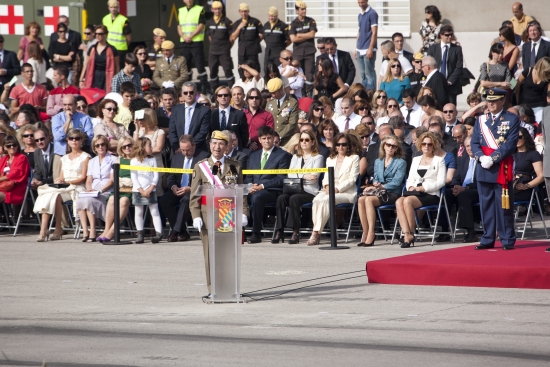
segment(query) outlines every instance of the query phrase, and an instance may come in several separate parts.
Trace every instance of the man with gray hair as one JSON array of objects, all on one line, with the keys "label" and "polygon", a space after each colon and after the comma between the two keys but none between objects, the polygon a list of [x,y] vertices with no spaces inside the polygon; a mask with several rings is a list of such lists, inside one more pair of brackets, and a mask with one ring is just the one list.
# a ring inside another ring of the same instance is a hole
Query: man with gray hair
[{"label": "man with gray hair", "polygon": [[430,87],[434,92],[434,96],[437,101],[443,106],[448,102],[448,83],[446,78],[437,68],[437,63],[435,59],[431,56],[427,56],[422,59],[422,70],[426,78],[424,83],[424,87]]},{"label": "man with gray hair", "polygon": [[526,128],[533,139],[535,138],[535,130],[533,126],[529,124],[524,121],[525,113],[525,108],[521,105],[518,105],[511,107],[506,111],[514,114],[519,117],[520,122],[520,126]]},{"label": "man with gray hair", "polygon": [[181,94],[184,100],[183,104],[177,105],[172,108],[172,113],[170,117],[169,128],[169,137],[170,145],[174,153],[180,152],[179,141],[180,135],[187,134],[193,136],[198,149],[206,151],[208,149],[206,141],[210,131],[211,112],[210,108],[196,102],[197,87],[195,83],[191,82],[184,82]]}]

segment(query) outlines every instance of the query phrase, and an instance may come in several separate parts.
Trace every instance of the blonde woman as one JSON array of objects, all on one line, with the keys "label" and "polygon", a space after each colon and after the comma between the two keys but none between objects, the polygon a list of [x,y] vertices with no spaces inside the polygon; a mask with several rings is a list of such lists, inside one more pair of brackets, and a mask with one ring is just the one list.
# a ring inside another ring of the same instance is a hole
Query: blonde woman
[{"label": "blonde woman", "polygon": [[394,98],[398,101],[400,105],[403,104],[402,97],[402,93],[405,89],[410,88],[410,83],[409,78],[404,76],[402,72],[402,68],[401,64],[397,58],[392,58],[389,62],[387,70],[385,75],[380,85],[380,89],[385,91],[390,98]]},{"label": "blonde woman", "polygon": [[29,161],[30,166],[34,169],[34,154],[33,154],[37,147],[36,143],[34,139],[34,134],[38,128],[34,125],[30,124],[26,124],[20,128],[17,132],[17,138],[21,145],[21,153],[25,154]]},{"label": "blonde woman", "polygon": [[[388,98],[387,93],[383,90],[377,90],[374,94],[372,100],[372,116],[376,123],[378,119],[388,116],[387,109],[387,104]],[[387,68],[390,69],[392,68]]]},{"label": "blonde woman", "polygon": [[300,139],[300,133],[297,133],[293,135],[287,143],[283,146],[281,148],[291,154],[295,154],[294,153],[299,145]]},{"label": "blonde woman", "polygon": [[[143,119],[136,119],[135,122],[136,129],[134,133],[134,141],[142,137],[148,138],[151,142],[152,154],[156,161],[157,167],[164,167],[162,157],[162,153],[165,142],[165,134],[164,130],[158,127],[158,123],[157,116],[154,110],[147,108],[143,109],[144,113]],[[162,196],[163,192],[163,187],[162,185],[164,174],[159,172],[159,178],[156,190],[158,196]]]},{"label": "blonde woman", "polygon": [[98,117],[102,120],[94,126],[94,136],[102,135],[108,139],[108,150],[115,154],[120,139],[124,137],[129,137],[128,131],[123,124],[114,122],[114,117],[117,115],[118,109],[117,103],[111,99],[105,99],[98,105]]}]

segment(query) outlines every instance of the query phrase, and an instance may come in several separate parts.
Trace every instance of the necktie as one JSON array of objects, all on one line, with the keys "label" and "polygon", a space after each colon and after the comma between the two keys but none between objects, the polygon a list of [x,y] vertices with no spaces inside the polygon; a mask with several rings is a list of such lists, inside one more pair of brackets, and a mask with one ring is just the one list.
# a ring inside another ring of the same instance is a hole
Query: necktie
[{"label": "necktie", "polygon": [[226,122],[226,111],[224,110],[222,110],[221,113],[222,114],[220,126],[221,130],[226,130],[227,123]]},{"label": "necktie", "polygon": [[44,161],[45,170],[46,174],[49,172],[49,162],[48,155],[43,153]]},{"label": "necktie", "polygon": [[184,133],[186,134],[190,133],[189,132],[191,121],[191,107],[186,107],[185,125]]},{"label": "necktie", "polygon": [[336,63],[336,59],[335,55],[332,55],[332,61],[335,75],[336,74],[338,74],[338,68]]},{"label": "necktie", "polygon": [[413,111],[412,109],[408,109],[408,114],[407,112],[406,121],[408,125],[410,122],[410,116],[412,111]]},{"label": "necktie", "polygon": [[349,122],[350,118],[348,116],[345,120],[345,126],[344,131],[349,129]]},{"label": "necktie", "polygon": [[446,77],[447,77],[447,56],[448,46],[444,46],[444,51],[440,70],[442,74]]},{"label": "necktie", "polygon": [[264,152],[263,159],[262,159],[260,168],[263,169],[267,161],[268,157],[268,152]]},{"label": "necktie", "polygon": [[463,153],[464,149],[464,146],[461,146],[459,150],[457,155],[459,156],[457,157],[461,157]]},{"label": "necktie", "polygon": [[[185,187],[189,186],[189,174],[182,174],[182,178],[181,185],[182,188]],[[189,170],[191,159],[187,158],[185,158],[184,168]]]},{"label": "necktie", "polygon": [[279,110],[280,108],[280,100],[277,100],[277,106]]},{"label": "necktie", "polygon": [[462,186],[465,187],[469,184],[473,182],[473,175],[475,164],[475,159],[471,158],[470,159],[468,170]]},{"label": "necktie", "polygon": [[533,43],[530,57],[530,63],[529,67],[534,67],[535,65],[536,55],[536,51],[535,51],[537,43]]},{"label": "necktie", "polygon": [[450,135],[451,135],[451,133],[453,126],[447,126],[447,130],[446,133]]},{"label": "necktie", "polygon": [[0,52],[0,69],[2,68],[3,56],[3,52]]}]

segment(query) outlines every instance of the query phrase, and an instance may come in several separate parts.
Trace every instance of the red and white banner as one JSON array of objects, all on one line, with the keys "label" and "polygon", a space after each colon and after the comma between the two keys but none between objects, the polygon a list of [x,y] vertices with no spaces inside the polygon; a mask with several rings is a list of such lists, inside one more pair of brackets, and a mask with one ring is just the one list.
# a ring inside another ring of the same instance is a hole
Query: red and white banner
[{"label": "red and white banner", "polygon": [[53,33],[57,31],[57,26],[59,22],[58,20],[59,16],[64,15],[68,17],[69,15],[69,6],[44,6],[44,34],[48,36]]},{"label": "red and white banner", "polygon": [[137,8],[136,0],[119,0],[119,13],[127,17],[133,17],[137,15],[137,11],[136,6]]},{"label": "red and white banner", "polygon": [[0,5],[0,34],[5,35],[24,35],[25,26],[24,19],[24,9],[23,5]]}]

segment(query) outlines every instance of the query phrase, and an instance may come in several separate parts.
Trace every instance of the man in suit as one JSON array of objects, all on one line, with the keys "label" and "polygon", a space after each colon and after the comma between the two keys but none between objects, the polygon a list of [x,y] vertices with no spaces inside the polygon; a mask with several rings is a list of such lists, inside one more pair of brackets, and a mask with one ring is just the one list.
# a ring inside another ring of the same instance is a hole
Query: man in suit
[{"label": "man in suit", "polygon": [[[233,131],[232,133],[232,147],[234,151],[242,152],[248,156],[249,156],[251,152],[251,149],[239,146],[243,144],[240,144],[238,137]],[[244,169],[246,168],[241,168]]]},{"label": "man in suit", "polygon": [[173,107],[170,118],[169,129],[169,138],[171,147],[174,153],[179,152],[179,137],[184,134],[188,134],[194,137],[196,145],[199,150],[207,150],[207,145],[206,141],[210,132],[211,109],[207,107],[197,103],[195,98],[197,91],[197,87],[195,83],[191,82],[185,82],[182,88],[182,95],[184,99],[184,103]]},{"label": "man in suit", "polygon": [[[212,154],[208,159],[204,159],[200,161],[195,165],[192,179],[191,192],[195,193],[199,186],[206,184],[213,184],[217,182],[226,183],[226,178],[231,175],[231,166],[234,166],[237,172],[237,183],[242,185],[243,181],[241,171],[238,162],[224,156],[225,149],[229,143],[226,135],[219,131],[213,131],[209,146]],[[193,221],[193,227],[199,231],[202,239],[205,264],[206,276],[208,291],[210,296],[211,290],[209,248],[206,205],[206,197],[200,197],[195,195],[191,197],[189,207]],[[243,207],[242,226],[245,227],[248,221],[247,216],[249,212],[247,201],[243,200]],[[213,176],[212,169],[214,166],[218,166],[216,177]],[[239,221],[235,217],[234,221]]]},{"label": "man in suit", "polygon": [[174,50],[175,44],[171,41],[164,41],[161,46],[164,57],[157,58],[153,79],[154,83],[163,88],[176,88],[178,91],[188,79],[188,68],[184,57],[174,55]]},{"label": "man in suit", "polygon": [[528,24],[528,34],[530,41],[523,44],[522,49],[522,61],[525,69],[534,67],[536,63],[542,58],[546,56],[550,58],[550,42],[546,41],[541,38],[542,34],[542,29],[539,22],[535,21]]},{"label": "man in suit", "polygon": [[404,37],[402,33],[397,32],[392,35],[392,43],[393,41],[395,47],[395,51],[398,55],[402,55],[404,57],[412,64],[413,62],[413,53],[410,52],[403,49],[404,43]]},{"label": "man in suit", "polygon": [[3,48],[4,42],[4,37],[0,34],[0,95],[3,93],[5,85],[10,82],[13,77],[21,74],[21,69],[19,61],[17,57],[16,53],[7,50]]},{"label": "man in suit", "polygon": [[452,130],[452,136],[458,147],[457,156],[459,158],[467,154],[466,153],[465,139],[468,135],[467,129],[466,128],[464,124],[460,123],[455,126]]},{"label": "man in suit", "polygon": [[443,25],[439,34],[441,41],[430,46],[427,53],[435,59],[437,63],[437,67],[446,79],[448,84],[448,101],[444,101],[457,105],[456,97],[462,93],[462,86],[460,80],[462,76],[463,64],[463,59],[462,48],[451,42],[452,37],[454,33],[451,25]]},{"label": "man in suit", "polygon": [[329,38],[325,38],[325,45],[326,53],[318,56],[316,62],[316,66],[320,58],[328,58],[332,62],[334,70],[341,78],[345,85],[349,87],[354,81],[356,73],[356,69],[351,56],[349,52],[337,49],[336,39],[332,37],[327,37]]},{"label": "man in suit", "polygon": [[466,230],[467,233],[462,242],[464,243],[475,242],[479,240],[474,228],[474,211],[472,205],[479,203],[479,196],[475,180],[476,160],[471,148],[471,137],[467,136],[464,142],[466,153],[458,159],[458,164],[451,185],[450,195],[446,196],[447,203],[450,207],[452,204],[457,205],[458,215],[459,216],[458,227]]},{"label": "man in suit", "polygon": [[[282,193],[283,185],[283,179],[287,176],[284,174],[275,175],[271,174],[256,174],[252,175],[247,175],[245,179],[245,184],[253,184],[249,191],[248,199],[251,209],[251,214],[253,222],[252,235],[247,242],[252,243],[261,243],[261,233],[264,211],[266,204],[272,203],[276,203],[277,197]],[[274,146],[274,130],[267,126],[262,126],[258,132],[259,140],[262,148],[251,153],[249,160],[248,168],[253,170],[284,169],[289,168],[292,155],[281,149]]]},{"label": "man in suit", "polygon": [[445,123],[441,117],[435,115],[428,118],[428,123],[429,127],[428,130],[437,136],[439,136],[443,142],[443,150],[452,153],[456,158],[458,151],[458,146],[452,136],[444,133],[444,129]]},{"label": "man in suit", "polygon": [[266,106],[266,110],[272,113],[275,124],[275,131],[280,135],[280,144],[285,145],[295,132],[298,121],[299,111],[297,99],[289,97],[284,91],[282,81],[280,78],[272,78],[267,84],[267,90],[271,93],[272,99]]},{"label": "man in suit", "polygon": [[32,189],[36,190],[40,186],[47,184],[52,184],[54,180],[53,175],[53,168],[54,146],[50,140],[50,133],[44,128],[38,128],[33,135],[38,148],[33,152],[35,165],[33,177],[31,184]]},{"label": "man in suit", "polygon": [[218,130],[222,131],[225,130],[230,130],[235,132],[239,137],[239,142],[240,142],[246,145],[249,139],[249,132],[247,120],[245,113],[230,106],[231,94],[230,89],[225,86],[219,86],[214,93],[217,102],[218,108],[211,112],[211,131]]},{"label": "man in suit", "polygon": [[[489,113],[478,117],[471,140],[472,151],[478,162],[475,175],[480,199],[482,222],[485,231],[476,250],[494,248],[497,230],[503,250],[513,250],[516,239],[513,203],[513,181],[512,172],[514,163],[512,156],[516,149],[519,133],[520,122],[517,116],[502,109],[505,102],[506,90],[492,88],[487,90],[486,99]],[[510,205],[510,209],[503,209],[502,204],[503,189],[507,190]]]},{"label": "man in suit", "polygon": [[[547,101],[549,105],[543,109],[543,115],[541,124],[544,146],[550,147],[550,92],[547,92]],[[545,149],[543,153],[543,170],[548,197],[550,197],[550,153]],[[545,250],[550,252],[550,246]],[[545,131],[548,130],[548,133]]]},{"label": "man in suit", "polygon": [[[67,27],[67,32],[65,33],[65,37],[71,45],[73,50],[78,50],[78,53],[82,59],[82,51],[79,49],[82,43],[82,35],[78,32],[69,28],[69,17],[65,15],[60,15],[58,18],[58,24],[61,23],[65,24]],[[53,52],[51,48],[55,41],[59,40],[59,35],[57,32],[53,32],[50,37],[50,43],[48,51],[49,55],[53,58]]]},{"label": "man in suit", "polygon": [[455,105],[451,103],[449,103],[443,106],[443,110],[445,125],[444,133],[452,136],[452,130],[457,124],[461,124],[461,122],[457,119],[458,111]]},{"label": "man in suit", "polygon": [[[190,237],[186,224],[191,215],[189,208],[191,194],[192,174],[170,173],[167,178],[167,186],[170,190],[165,192],[160,198],[159,203],[162,210],[170,224],[171,231],[167,242],[187,241]],[[206,158],[210,155],[208,152],[196,149],[196,145],[192,136],[183,134],[180,138],[179,143],[180,151],[173,156],[171,167],[181,169],[193,169],[198,162]],[[179,203],[179,208],[176,207]]]},{"label": "man in suit", "polygon": [[247,165],[249,156],[245,153],[236,149],[234,145],[234,141],[236,137],[235,132],[228,130],[224,130],[223,133],[226,134],[229,140],[229,144],[228,144],[225,152],[225,156],[234,160],[238,161],[240,166],[243,170],[247,169]]},{"label": "man in suit", "polygon": [[437,68],[437,64],[435,59],[431,56],[427,56],[422,59],[422,70],[426,78],[424,85],[425,87],[429,87],[433,90],[435,95],[435,99],[439,102],[440,105],[444,105],[449,101],[448,92],[448,83],[445,77]]}]

